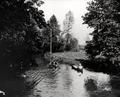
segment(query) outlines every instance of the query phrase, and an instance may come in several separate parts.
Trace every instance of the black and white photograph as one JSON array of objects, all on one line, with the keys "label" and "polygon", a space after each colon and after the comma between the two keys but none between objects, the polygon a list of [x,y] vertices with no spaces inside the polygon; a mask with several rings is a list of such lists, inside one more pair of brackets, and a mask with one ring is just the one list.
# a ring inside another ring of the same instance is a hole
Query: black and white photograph
[{"label": "black and white photograph", "polygon": [[120,0],[0,0],[0,97],[120,97]]}]

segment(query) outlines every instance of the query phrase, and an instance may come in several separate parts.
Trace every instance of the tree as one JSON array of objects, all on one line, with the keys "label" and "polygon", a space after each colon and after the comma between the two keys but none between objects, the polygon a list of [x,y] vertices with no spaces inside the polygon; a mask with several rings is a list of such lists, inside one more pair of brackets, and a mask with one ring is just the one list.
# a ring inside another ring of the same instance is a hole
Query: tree
[{"label": "tree", "polygon": [[[38,51],[40,47],[40,44],[39,44],[43,37],[42,34],[44,31],[41,29],[45,28],[46,24],[44,17],[43,11],[38,9],[37,7],[40,7],[43,2],[44,1],[38,0],[29,0],[31,1],[25,0],[3,0],[5,1],[0,1],[0,26],[0,46],[3,48],[0,48],[0,57],[5,60],[8,55],[10,60],[21,63],[21,62],[26,61],[30,61],[34,52]],[[25,64],[28,65],[28,63]],[[37,6],[34,6],[35,5]]]},{"label": "tree", "polygon": [[73,51],[79,51],[79,47],[78,40],[76,38],[72,38],[71,42],[70,43],[72,52]]},{"label": "tree", "polygon": [[[72,37],[71,33],[74,21],[73,13],[70,11],[66,14],[66,17],[64,21],[63,22],[63,33],[62,31],[61,36],[62,38],[64,34],[65,35],[64,42],[64,48],[66,48],[66,45],[70,43],[70,41],[72,38]],[[69,47],[68,45],[67,48]]]},{"label": "tree", "polygon": [[[60,29],[60,24],[59,26],[58,21],[55,15],[53,15],[49,18],[51,19],[47,22],[49,29],[47,36],[50,37],[51,32],[52,34],[52,45],[53,43],[52,48],[53,52],[59,51],[60,45],[61,44],[59,39],[61,30]],[[50,41],[49,40],[49,42],[50,42]]]},{"label": "tree", "polygon": [[63,33],[61,34],[70,33],[71,31],[73,26],[74,20],[73,14],[70,10],[66,15],[66,17],[64,21],[63,22]]},{"label": "tree", "polygon": [[119,14],[120,8],[120,3],[115,0],[94,0],[88,3],[90,5],[87,8],[88,11],[83,18],[84,22],[84,24],[88,24],[89,27],[94,28],[94,31],[90,34],[94,37],[93,38],[92,40],[87,42],[87,44],[85,48],[87,53],[91,59],[93,59],[98,55],[105,56],[108,60],[113,62],[113,65],[115,61],[118,61],[118,58],[116,57],[120,56],[120,44],[119,46],[120,40],[120,12]]},{"label": "tree", "polygon": [[65,39],[70,39],[65,41],[68,43],[66,44],[65,49],[67,51],[78,51],[78,40],[75,38],[70,34],[66,34],[66,37],[69,37]]},{"label": "tree", "polygon": [[45,30],[47,26],[46,22],[44,18],[44,15],[42,10],[38,10],[38,8],[31,7],[29,11],[30,13],[30,17],[29,24],[30,24],[27,29],[26,31],[26,35],[25,39],[27,40],[25,40],[27,44],[29,44],[31,50],[29,51],[36,53],[42,53],[43,52],[44,44],[43,44],[45,40],[44,41],[45,35],[44,37]]},{"label": "tree", "polygon": [[49,19],[48,24],[52,30],[53,34],[52,32],[52,35],[57,37],[58,36],[59,36],[61,31],[60,30],[60,24],[59,26],[58,21],[55,15],[53,15],[50,17],[50,21]]}]

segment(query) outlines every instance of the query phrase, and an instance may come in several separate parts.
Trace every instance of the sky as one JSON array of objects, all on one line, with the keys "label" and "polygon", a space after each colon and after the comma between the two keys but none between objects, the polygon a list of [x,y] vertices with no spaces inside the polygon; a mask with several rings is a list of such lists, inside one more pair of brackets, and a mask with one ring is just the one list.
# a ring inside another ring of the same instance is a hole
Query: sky
[{"label": "sky", "polygon": [[81,43],[82,45],[85,44],[85,40],[86,40],[89,34],[90,33],[91,33],[93,29],[88,28],[88,25],[83,24],[82,25],[83,21],[81,17],[82,16],[87,12],[86,7],[88,6],[87,2],[91,0],[43,0],[45,3],[41,6],[40,10],[41,8],[44,12],[46,21],[50,19],[49,18],[54,14],[55,15],[57,19],[59,24],[61,25],[61,30],[63,26],[63,20],[65,19],[65,15],[68,11],[72,11],[72,12],[74,16],[74,23],[72,31],[72,35],[76,38],[78,39],[80,45]]}]

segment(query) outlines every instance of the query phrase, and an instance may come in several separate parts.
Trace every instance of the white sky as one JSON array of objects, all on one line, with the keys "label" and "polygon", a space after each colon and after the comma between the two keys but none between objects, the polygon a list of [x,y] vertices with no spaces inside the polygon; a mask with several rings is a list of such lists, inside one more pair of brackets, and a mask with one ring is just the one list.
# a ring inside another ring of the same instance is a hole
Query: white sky
[{"label": "white sky", "polygon": [[92,29],[86,27],[89,27],[86,25],[81,24],[83,23],[83,21],[81,17],[83,15],[87,12],[86,7],[87,5],[88,7],[87,2],[91,0],[44,0],[45,3],[41,6],[41,8],[44,12],[46,20],[50,20],[48,19],[54,14],[57,18],[58,21],[61,26],[62,29],[63,20],[65,19],[65,15],[70,9],[73,13],[74,17],[74,22],[75,22],[73,27],[73,31],[72,32],[75,38],[76,36],[77,40],[78,38],[79,44],[84,44],[86,39],[86,38],[91,31],[92,33]]}]

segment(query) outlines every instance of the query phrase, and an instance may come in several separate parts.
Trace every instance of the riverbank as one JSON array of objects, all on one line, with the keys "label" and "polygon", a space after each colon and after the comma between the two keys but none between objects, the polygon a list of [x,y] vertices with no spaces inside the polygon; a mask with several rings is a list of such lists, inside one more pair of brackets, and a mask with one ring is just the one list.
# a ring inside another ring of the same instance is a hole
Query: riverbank
[{"label": "riverbank", "polygon": [[60,58],[60,63],[65,64],[74,65],[75,64],[79,64],[80,62],[75,59],[87,59],[87,57],[84,50],[82,50],[78,52],[69,52],[57,53],[53,53],[53,57],[57,59],[59,61]]},{"label": "riverbank", "polygon": [[79,51],[81,52],[67,52],[57,53],[53,53],[52,57],[53,57],[61,63],[63,64],[67,64],[72,65],[81,63],[84,68],[88,70],[97,72],[101,72],[113,75],[117,75],[119,73],[120,69],[115,67],[116,66],[111,63],[104,60],[102,61],[96,60],[92,60],[92,61],[88,59],[84,50]]},{"label": "riverbank", "polygon": [[[59,97],[119,97],[119,96],[119,94],[115,92],[120,90],[119,89],[117,86],[119,85],[119,82],[119,81],[117,82],[118,84],[113,86],[113,85],[111,86],[110,80],[113,83],[111,84],[116,84],[116,80],[115,83],[113,81],[114,79],[111,80],[111,77],[112,76],[106,75],[108,74],[94,72],[84,69],[84,73],[81,76],[68,65],[64,64],[61,64],[59,69],[55,69],[43,68],[43,66],[42,66],[35,70],[30,70],[26,72],[26,73],[28,77],[26,80],[30,83],[30,86],[33,85],[32,91],[30,93],[30,97],[36,96],[39,97],[54,97],[52,96]],[[89,96],[86,96],[87,94]],[[118,95],[118,96],[114,96],[117,95]],[[86,95],[84,95],[85,93]]]},{"label": "riverbank", "polygon": [[0,90],[5,92],[5,97],[25,97],[24,94],[25,96],[25,92],[26,88],[24,83],[24,79],[22,78],[15,77],[10,74],[11,73],[5,72],[3,73],[1,73],[0,76]]}]

